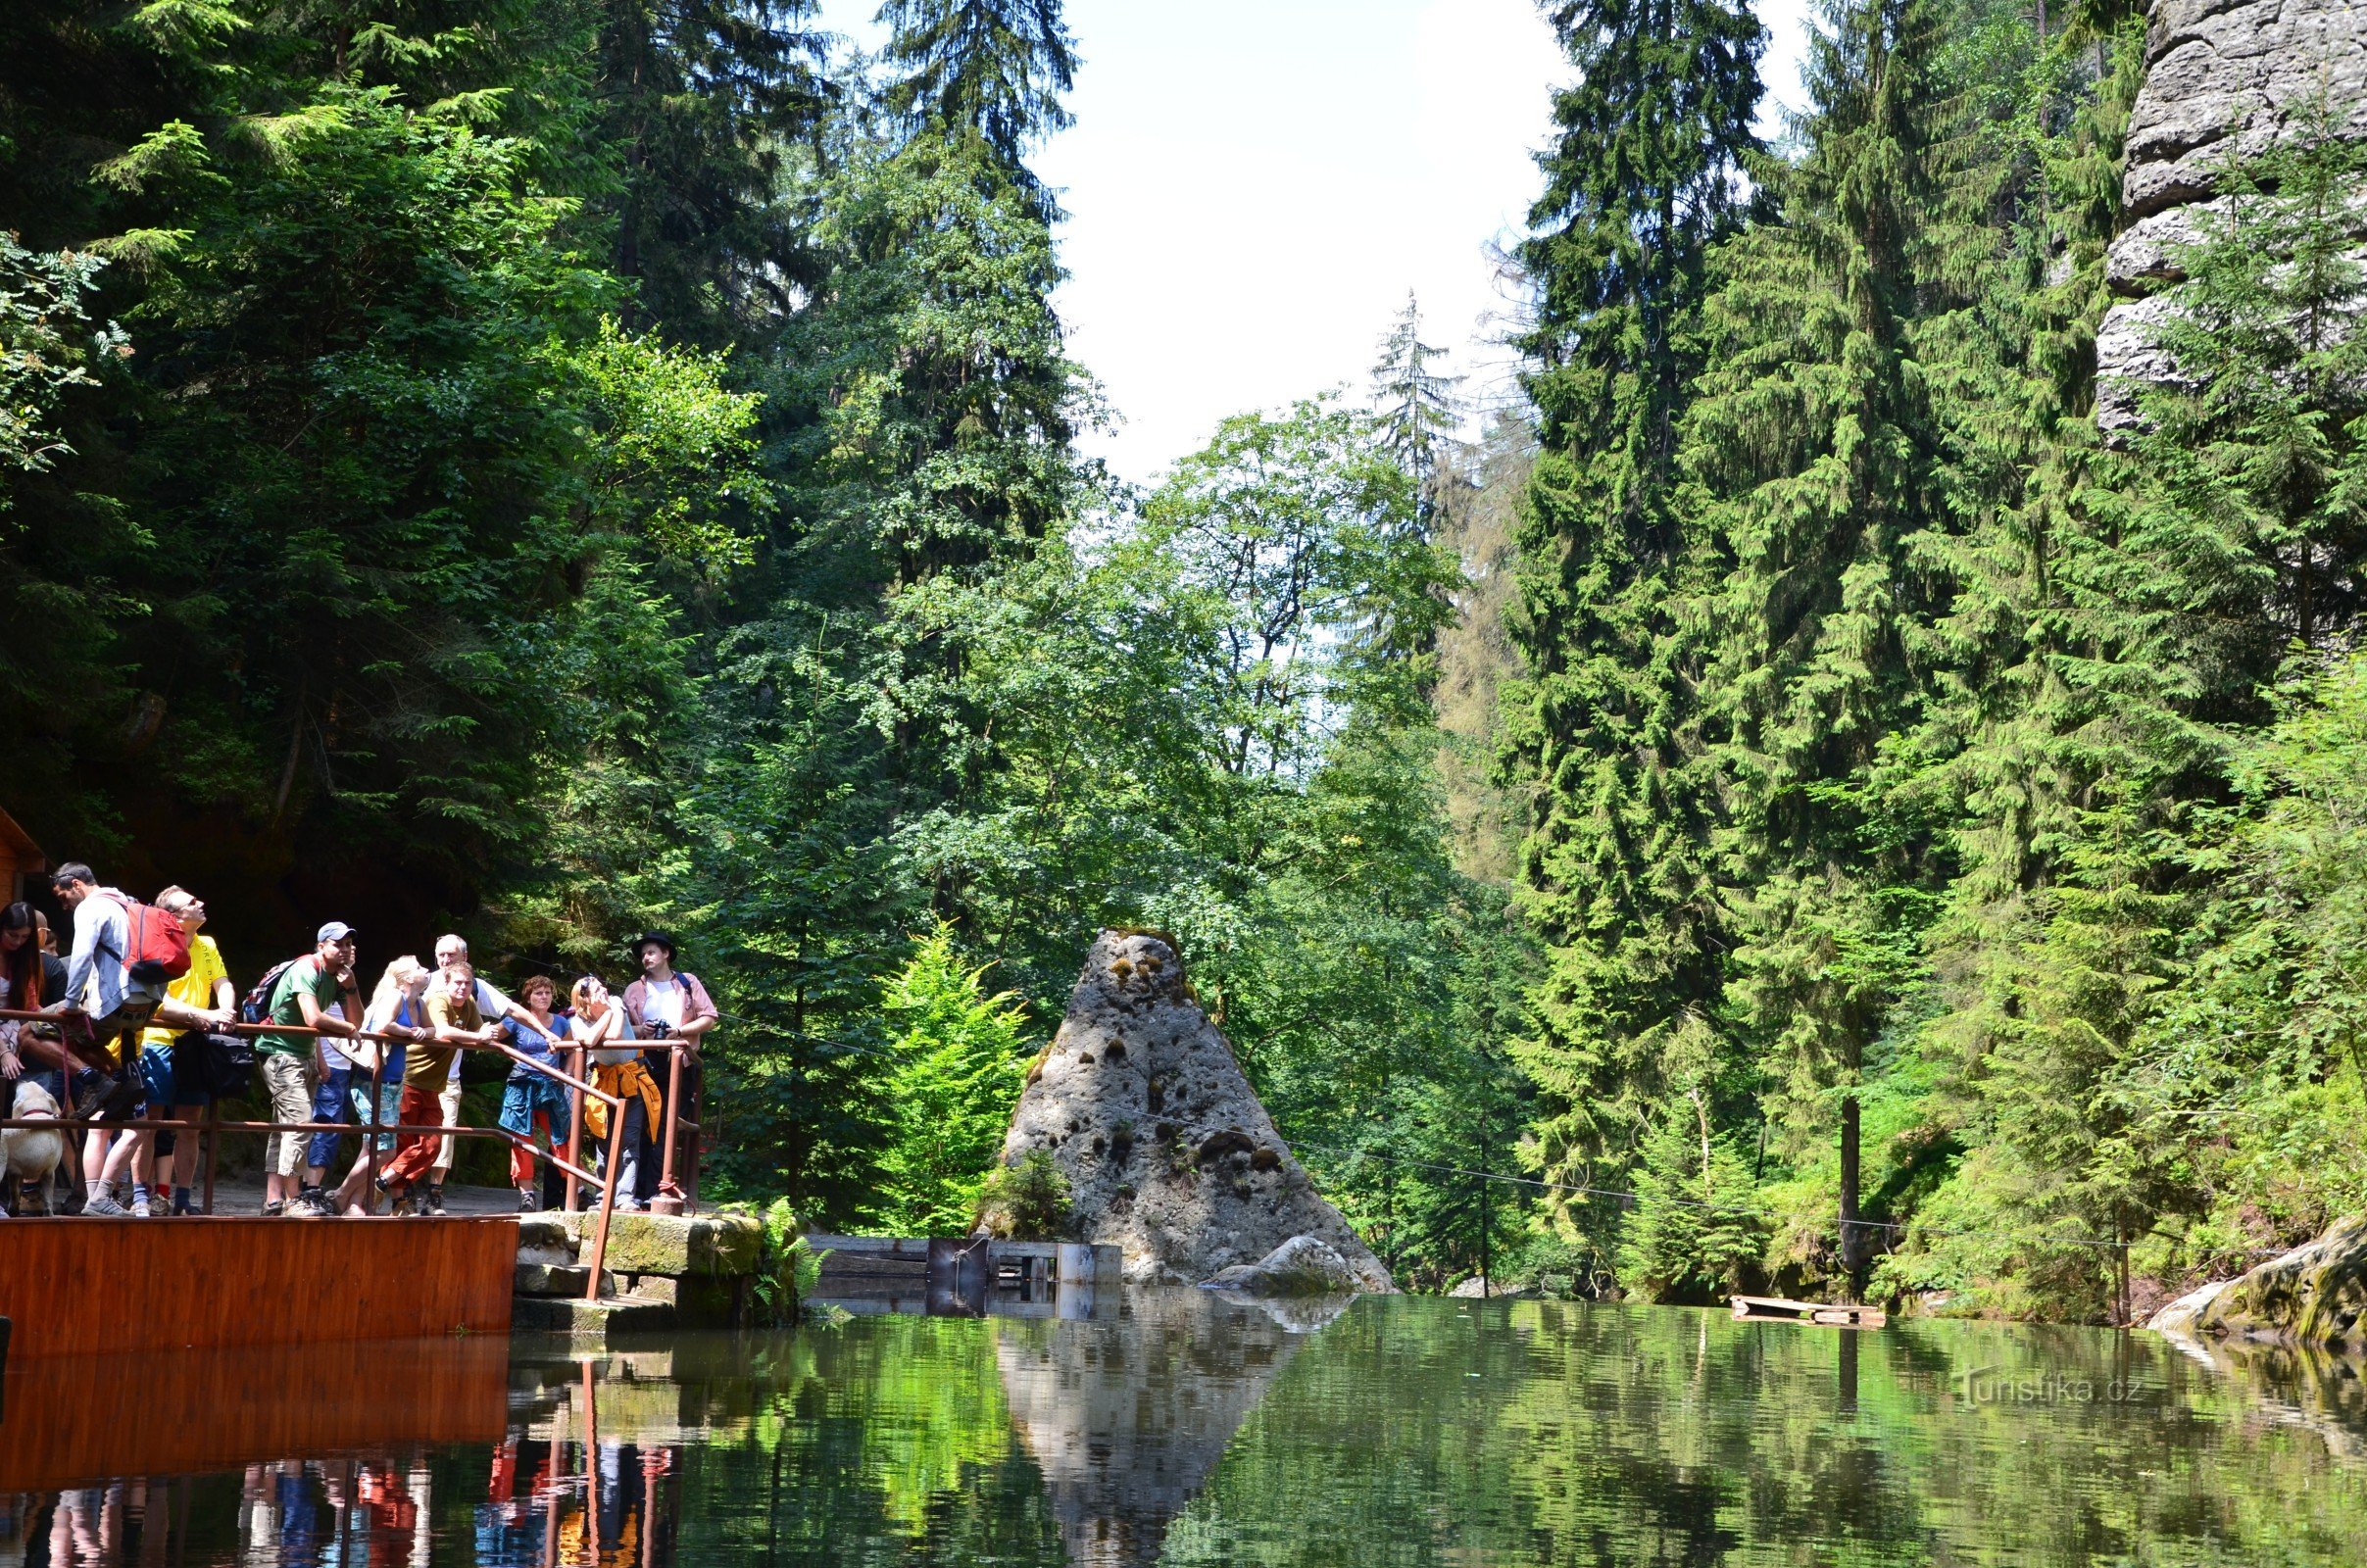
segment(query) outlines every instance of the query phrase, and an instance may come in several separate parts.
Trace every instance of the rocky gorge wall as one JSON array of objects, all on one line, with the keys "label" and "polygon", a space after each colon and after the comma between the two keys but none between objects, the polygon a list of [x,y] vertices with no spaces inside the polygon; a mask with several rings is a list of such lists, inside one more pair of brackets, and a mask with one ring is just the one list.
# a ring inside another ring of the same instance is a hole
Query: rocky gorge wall
[{"label": "rocky gorge wall", "polygon": [[2315,104],[2324,101],[2342,135],[2367,139],[2367,0],[2155,0],[2148,15],[2145,77],[2131,112],[2124,151],[2123,202],[2131,222],[2107,252],[2107,279],[2120,300],[2107,312],[2097,334],[2097,419],[2108,438],[2124,435],[2136,422],[2139,391],[2146,383],[2167,381],[2175,371],[2154,339],[2169,301],[2157,291],[2182,279],[2177,250],[2197,238],[2196,216],[2224,204],[2219,189],[2226,172],[2306,133]]}]

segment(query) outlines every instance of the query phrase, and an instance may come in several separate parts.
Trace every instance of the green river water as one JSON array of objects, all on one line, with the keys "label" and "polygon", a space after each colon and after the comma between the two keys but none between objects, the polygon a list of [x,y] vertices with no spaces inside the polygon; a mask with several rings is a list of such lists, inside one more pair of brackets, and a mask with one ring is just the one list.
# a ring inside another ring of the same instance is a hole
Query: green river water
[{"label": "green river water", "polygon": [[[1864,1332],[1737,1322],[1720,1312],[1609,1305],[1364,1298],[1339,1311],[1261,1308],[1178,1290],[1070,1305],[1071,1317],[865,1317],[782,1335],[685,1337],[644,1350],[578,1355],[529,1345],[365,1350],[302,1390],[272,1389],[270,1357],[189,1362],[174,1374],[223,1385],[187,1409],[242,1412],[161,1474],[42,1471],[22,1446],[79,1452],[71,1415],[22,1405],[58,1396],[12,1369],[0,1440],[20,1491],[0,1490],[0,1563],[228,1565],[953,1564],[2367,1564],[2367,1400],[2352,1367],[2318,1357],[2183,1349],[2150,1334],[1934,1322]],[[402,1438],[271,1437],[279,1397],[346,1400],[367,1421],[375,1390],[418,1394]]]}]

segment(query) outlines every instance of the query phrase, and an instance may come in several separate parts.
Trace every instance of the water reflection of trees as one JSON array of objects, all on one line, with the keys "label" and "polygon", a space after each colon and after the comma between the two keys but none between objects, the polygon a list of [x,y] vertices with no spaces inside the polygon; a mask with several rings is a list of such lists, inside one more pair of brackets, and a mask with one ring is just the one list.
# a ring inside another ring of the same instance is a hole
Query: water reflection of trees
[{"label": "water reflection of trees", "polygon": [[[766,1568],[796,1564],[1349,1565],[1799,1562],[2081,1564],[2367,1561],[2367,1396],[2351,1363],[2288,1351],[2170,1347],[2150,1337],[1972,1324],[1911,1324],[1864,1336],[1662,1309],[1364,1299],[1312,1334],[1273,1315],[1185,1293],[1134,1298],[1092,1321],[874,1319],[794,1336],[690,1338],[651,1354],[540,1354],[430,1346],[399,1364],[346,1363],[350,1407],[290,1420],[253,1363],[208,1360],[214,1413],[196,1394],[152,1387],[147,1402],[186,1430],[152,1430],[136,1398],[94,1388],[77,1422],[52,1370],[12,1373],[0,1442],[0,1562],[85,1568]],[[205,1453],[220,1461],[172,1478],[109,1479],[103,1461]],[[370,1422],[409,1436],[362,1442]]]}]

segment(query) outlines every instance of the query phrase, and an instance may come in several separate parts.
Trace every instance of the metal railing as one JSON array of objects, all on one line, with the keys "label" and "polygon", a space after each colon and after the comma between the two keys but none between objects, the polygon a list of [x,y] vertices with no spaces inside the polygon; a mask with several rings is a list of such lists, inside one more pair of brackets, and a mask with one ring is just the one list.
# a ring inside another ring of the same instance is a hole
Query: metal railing
[{"label": "metal railing", "polygon": [[[601,1188],[584,1299],[598,1300],[621,1162],[625,1098],[599,1089],[583,1075],[589,1046],[562,1044],[571,1054],[572,1074],[503,1044],[460,1044],[438,1049],[494,1052],[558,1082],[569,1095],[569,1130],[566,1156],[534,1147],[531,1119],[526,1134],[462,1123],[413,1124],[379,1122],[385,1054],[370,1065],[368,1122],[223,1121],[210,1102],[202,1122],[151,1117],[136,1119],[0,1116],[0,1128],[45,1130],[77,1135],[83,1131],[190,1133],[203,1143],[203,1213],[213,1213],[219,1133],[227,1132],[295,1135],[330,1134],[362,1137],[363,1205],[367,1213],[375,1195],[380,1140],[386,1136],[496,1138],[566,1173],[566,1210],[578,1213],[583,1181]],[[694,1042],[669,1037],[664,1040],[621,1042],[601,1049],[666,1050],[669,1056],[661,1190],[672,1191],[676,1145],[683,1130],[699,1133],[700,1122],[679,1117],[683,1057],[696,1054]],[[335,1032],[305,1025],[241,1023],[178,1033],[275,1034],[419,1047],[430,1043],[377,1031]],[[595,1173],[582,1167],[583,1107],[587,1098],[607,1106],[609,1126],[603,1172]],[[60,1023],[59,1013],[0,1008],[0,1021]],[[144,1028],[122,1035],[123,1073],[138,1073],[136,1037]],[[693,1142],[691,1201],[695,1204],[696,1146]]]}]

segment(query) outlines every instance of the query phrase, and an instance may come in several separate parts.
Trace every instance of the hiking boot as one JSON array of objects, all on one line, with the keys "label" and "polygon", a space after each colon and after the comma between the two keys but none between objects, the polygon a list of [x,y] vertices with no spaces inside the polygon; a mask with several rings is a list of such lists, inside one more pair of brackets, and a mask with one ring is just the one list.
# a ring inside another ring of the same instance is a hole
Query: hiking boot
[{"label": "hiking boot", "polygon": [[421,1200],[419,1212],[423,1217],[444,1217],[446,1211],[441,1187],[429,1187]]},{"label": "hiking boot", "polygon": [[520,1213],[533,1213],[540,1212],[543,1206],[538,1193],[531,1189],[518,1189],[518,1208]]},{"label": "hiking boot", "polygon": [[74,1120],[96,1120],[109,1098],[118,1088],[118,1080],[94,1069],[83,1068],[74,1073],[71,1084],[72,1115]]},{"label": "hiking boot", "polygon": [[308,1186],[301,1191],[290,1206],[288,1212],[290,1217],[312,1219],[332,1217],[334,1212],[321,1189]]},{"label": "hiking boot", "polygon": [[88,1198],[81,1211],[84,1215],[118,1217],[128,1215],[129,1211],[109,1193],[103,1190],[97,1194]]},{"label": "hiking boot", "polygon": [[413,1197],[407,1192],[394,1196],[389,1208],[389,1217],[399,1218],[406,1217],[417,1217],[419,1212]]}]

